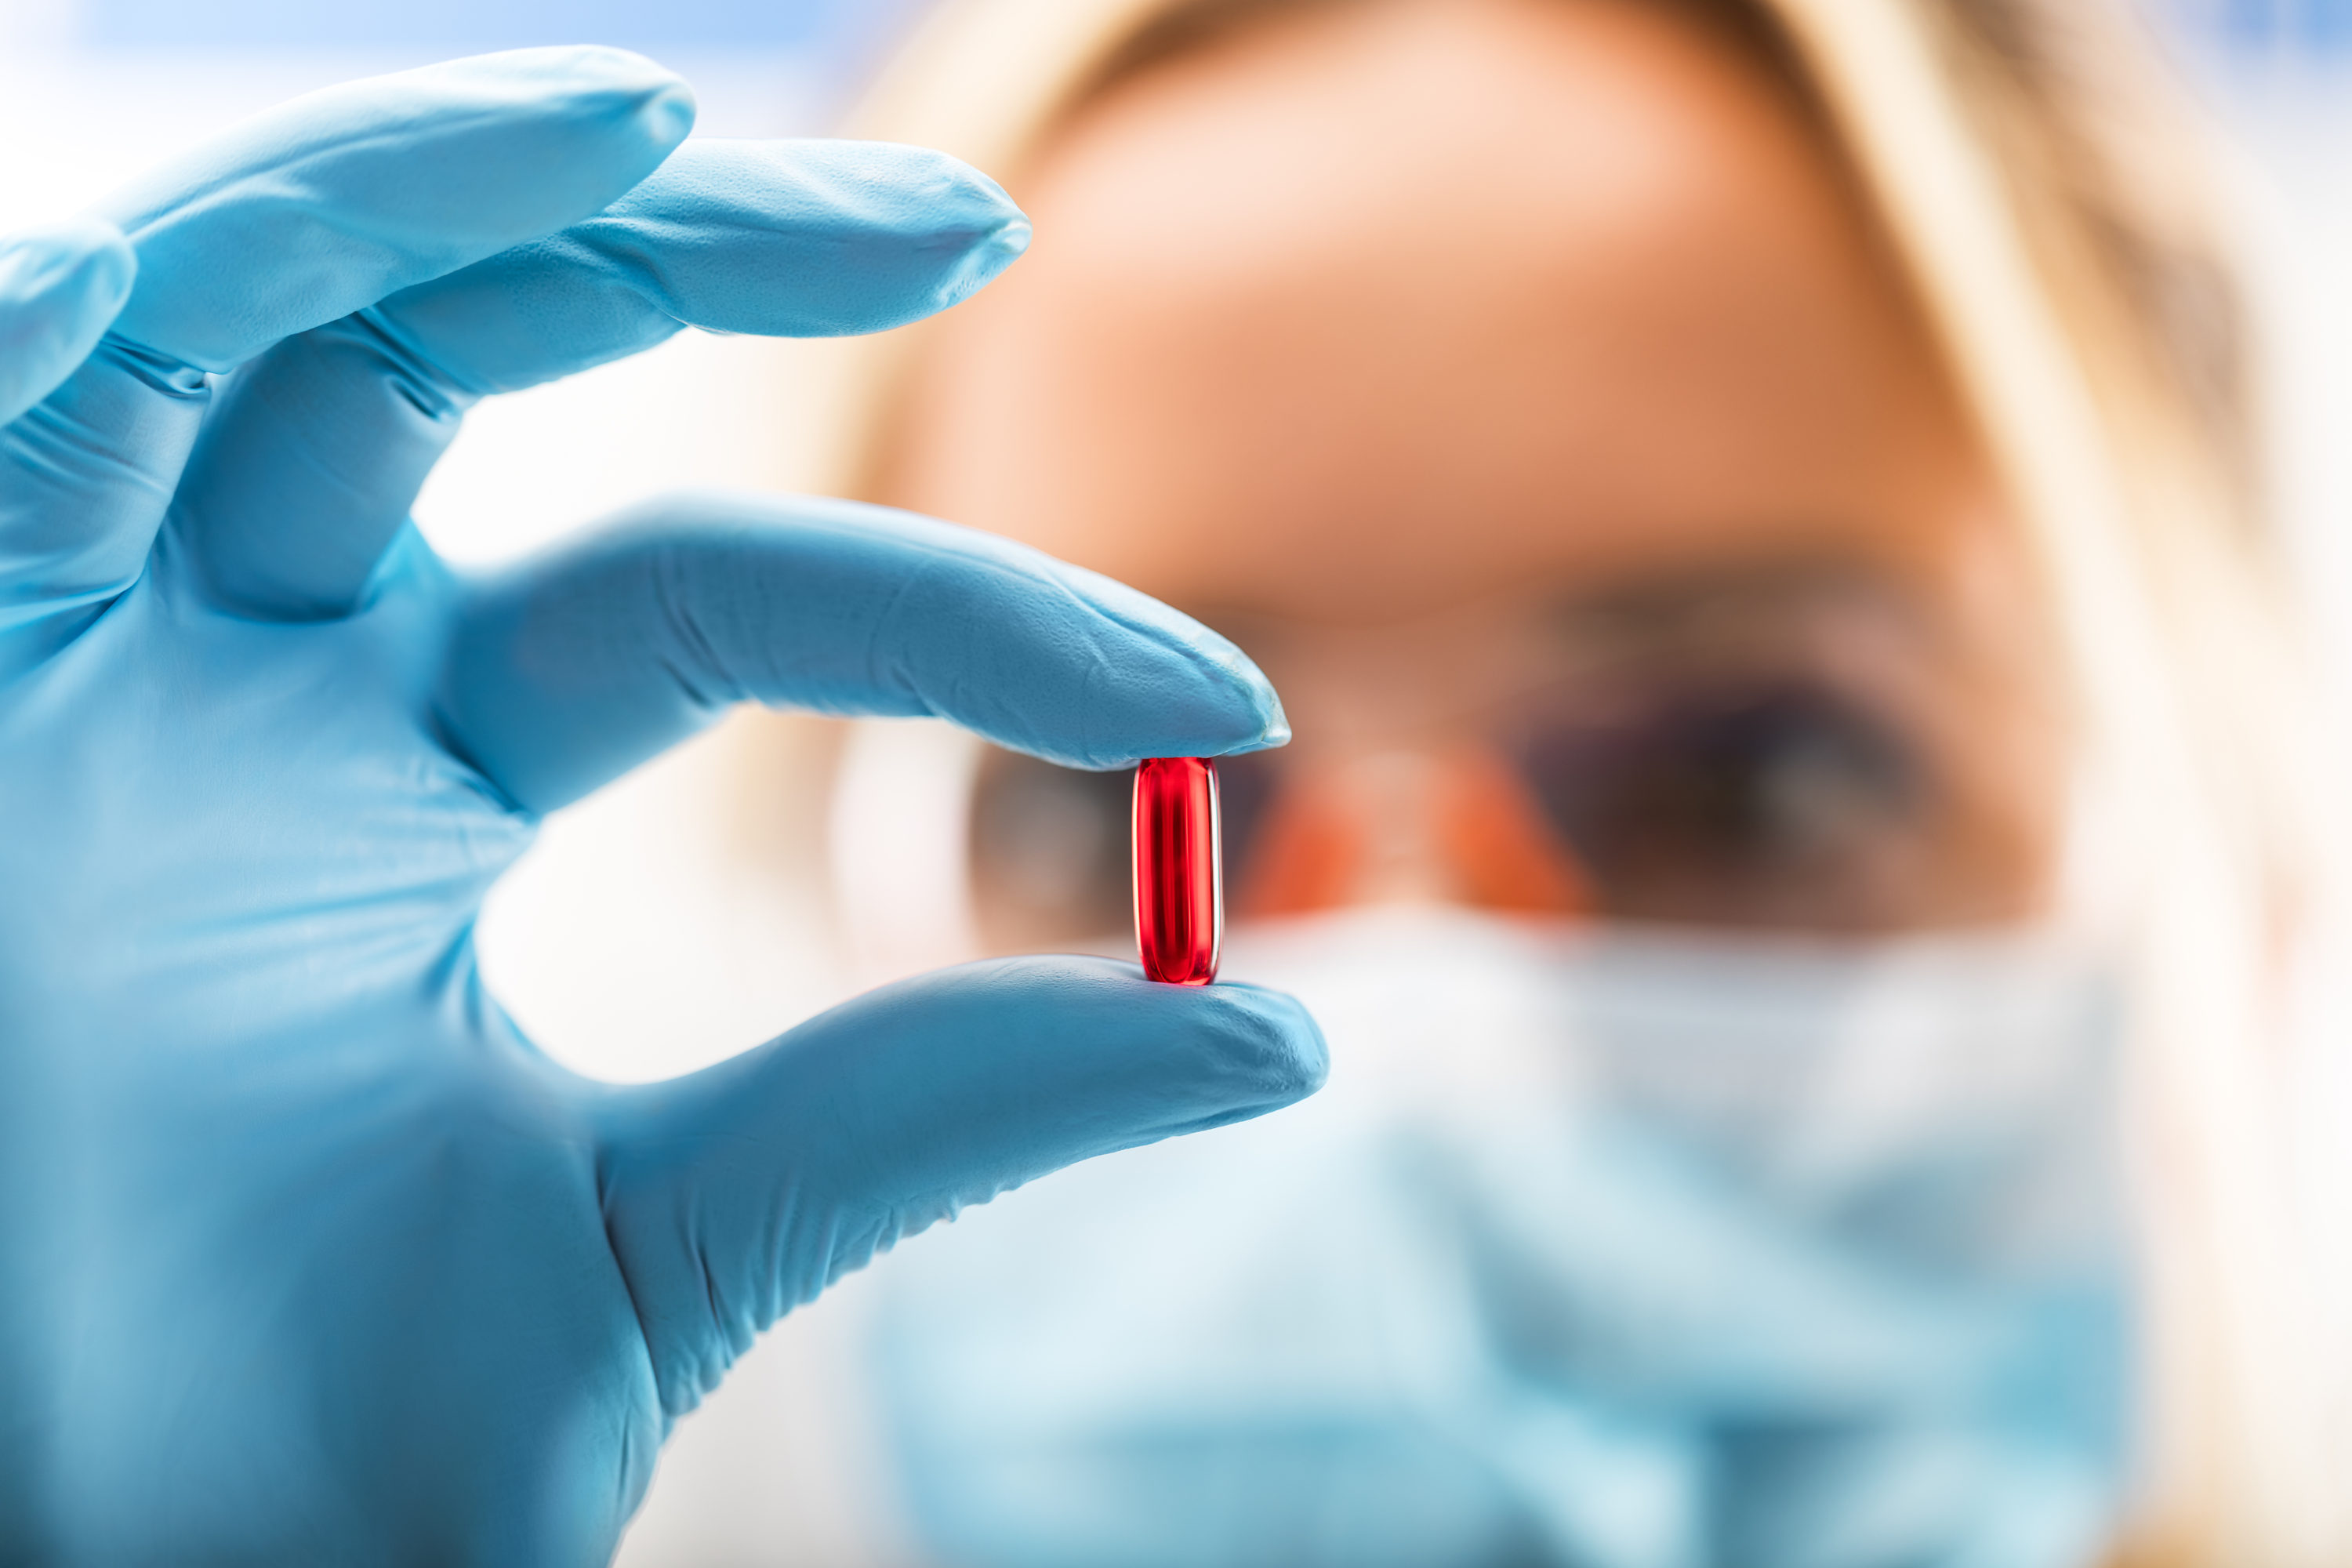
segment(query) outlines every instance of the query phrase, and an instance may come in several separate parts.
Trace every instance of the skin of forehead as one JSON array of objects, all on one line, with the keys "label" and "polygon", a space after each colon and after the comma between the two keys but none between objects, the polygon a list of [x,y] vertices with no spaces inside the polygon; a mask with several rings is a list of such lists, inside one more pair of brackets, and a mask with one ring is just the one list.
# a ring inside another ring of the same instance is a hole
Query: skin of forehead
[{"label": "skin of forehead", "polygon": [[1173,600],[1319,620],[1370,621],[1792,552],[1867,557],[1952,593],[1998,569],[1997,497],[1895,268],[1818,133],[1760,68],[1685,19],[1620,0],[1401,0],[1320,8],[1258,25],[1124,82],[1077,112],[1012,187],[1037,224],[1030,254],[935,330],[889,456],[886,499],[1022,539]]}]

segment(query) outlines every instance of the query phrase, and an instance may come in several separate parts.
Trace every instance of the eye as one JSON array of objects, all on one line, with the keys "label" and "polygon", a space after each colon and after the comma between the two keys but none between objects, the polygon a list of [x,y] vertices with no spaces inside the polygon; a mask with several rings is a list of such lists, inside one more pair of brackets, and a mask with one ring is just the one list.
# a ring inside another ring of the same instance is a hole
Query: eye
[{"label": "eye", "polygon": [[1520,763],[1548,814],[1593,878],[1607,913],[1622,918],[1818,929],[1864,929],[1904,922],[1903,902],[1928,847],[1931,790],[1909,746],[1886,722],[1835,692],[1797,682],[1719,689],[1670,691],[1630,700],[1607,714],[1564,718],[1528,730],[1520,746]]}]

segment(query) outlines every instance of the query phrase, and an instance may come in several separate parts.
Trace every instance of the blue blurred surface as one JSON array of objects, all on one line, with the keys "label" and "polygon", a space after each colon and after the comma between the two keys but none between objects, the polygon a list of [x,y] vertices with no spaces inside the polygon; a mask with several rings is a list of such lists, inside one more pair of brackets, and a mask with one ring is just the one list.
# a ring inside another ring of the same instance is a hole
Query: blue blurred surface
[{"label": "blue blurred surface", "polygon": [[[873,49],[919,7],[919,0],[353,0],[330,6],[301,0],[79,0],[68,5],[79,41],[104,48],[409,47],[484,49],[589,39],[648,49],[723,47],[795,50],[846,61]],[[2352,0],[2141,0],[2165,27],[2198,55],[2341,58],[2352,55]]]},{"label": "blue blurred surface", "polygon": [[2235,55],[2339,57],[2352,54],[2352,0],[2158,0],[2156,7],[2162,18],[2188,36],[2192,47],[2202,46]]},{"label": "blue blurred surface", "polygon": [[300,0],[82,0],[75,27],[84,43],[115,48],[389,46],[430,45],[468,49],[490,49],[590,39],[645,49],[723,46],[853,49],[890,26],[911,7],[903,0],[355,0],[329,6]]}]

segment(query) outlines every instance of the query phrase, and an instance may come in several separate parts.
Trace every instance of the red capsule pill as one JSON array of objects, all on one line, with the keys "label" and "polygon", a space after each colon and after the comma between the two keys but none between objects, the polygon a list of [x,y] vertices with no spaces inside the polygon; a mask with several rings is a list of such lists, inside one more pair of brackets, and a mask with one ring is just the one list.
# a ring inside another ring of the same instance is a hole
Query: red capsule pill
[{"label": "red capsule pill", "polygon": [[1146,759],[1137,770],[1133,813],[1134,891],[1137,934],[1142,966],[1149,978],[1171,984],[1204,985],[1213,981],[1218,964],[1223,924],[1221,848],[1216,772],[1213,761],[1198,758]]}]

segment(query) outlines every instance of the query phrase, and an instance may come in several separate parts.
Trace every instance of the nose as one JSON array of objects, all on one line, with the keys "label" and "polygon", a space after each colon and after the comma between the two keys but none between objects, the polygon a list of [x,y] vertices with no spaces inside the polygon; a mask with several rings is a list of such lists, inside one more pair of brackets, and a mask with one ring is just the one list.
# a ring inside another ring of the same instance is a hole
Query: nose
[{"label": "nose", "polygon": [[1232,898],[1238,917],[1283,915],[1382,903],[1452,903],[1497,910],[1575,916],[1594,912],[1593,883],[1516,773],[1503,759],[1485,748],[1467,747],[1439,752],[1391,749],[1297,761],[1270,803]]}]

